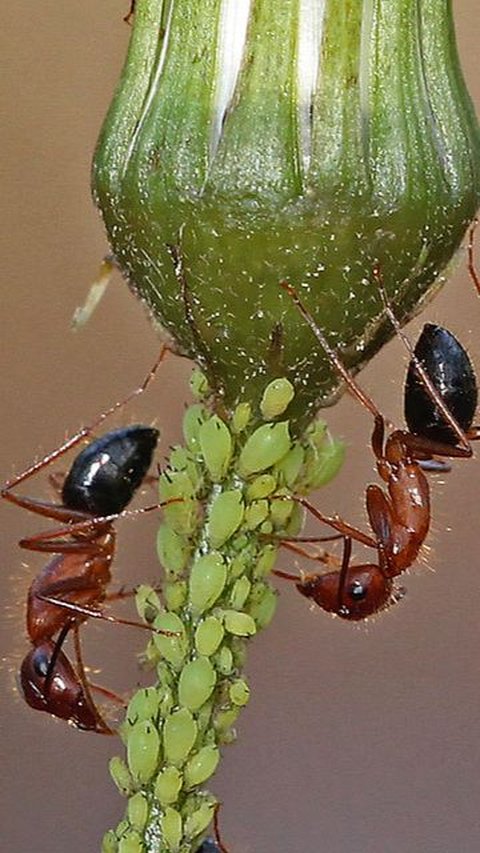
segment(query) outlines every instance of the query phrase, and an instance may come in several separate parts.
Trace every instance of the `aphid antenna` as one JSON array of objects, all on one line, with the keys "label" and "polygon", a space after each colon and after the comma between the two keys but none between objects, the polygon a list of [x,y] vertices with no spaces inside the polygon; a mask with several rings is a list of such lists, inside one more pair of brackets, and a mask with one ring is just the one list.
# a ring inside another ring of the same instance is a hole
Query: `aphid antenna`
[{"label": "aphid antenna", "polygon": [[388,298],[385,288],[380,268],[377,263],[373,268],[373,275],[383,303],[385,312],[408,353],[415,371],[420,379],[429,395],[441,413],[445,421],[451,428],[457,437],[460,445],[465,451],[465,455],[472,456],[472,451],[469,442],[460,426],[449,410],[427,372],[415,354],[414,349],[408,337],[401,328],[400,323],[393,310]]}]

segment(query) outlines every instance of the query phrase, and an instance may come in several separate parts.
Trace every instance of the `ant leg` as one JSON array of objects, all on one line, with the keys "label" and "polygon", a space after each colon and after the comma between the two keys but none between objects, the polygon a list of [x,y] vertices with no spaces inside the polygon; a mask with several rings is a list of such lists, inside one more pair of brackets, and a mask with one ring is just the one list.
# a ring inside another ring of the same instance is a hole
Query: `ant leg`
[{"label": "ant leg", "polygon": [[[298,546],[295,543],[282,540],[280,545],[286,549],[298,555],[310,560],[321,563],[329,567],[338,568],[339,562],[337,558],[325,551],[321,553],[314,554],[310,553],[305,549]],[[339,535],[339,538],[344,538]]]},{"label": "ant leg", "polygon": [[159,354],[154,364],[146,376],[142,384],[132,391],[128,395],[105,410],[93,421],[88,425],[83,427],[65,441],[53,451],[46,455],[40,460],[31,465],[21,473],[7,481],[0,492],[1,496],[14,502],[13,495],[9,495],[12,489],[38,472],[62,456],[88,436],[110,416],[123,407],[130,401],[144,392],[155,376],[158,369],[168,353],[175,352],[169,344],[163,344]]},{"label": "ant leg", "polygon": [[218,816],[221,805],[220,803],[217,803],[214,809],[213,823],[215,839],[218,848],[221,853],[229,853],[228,849],[225,846],[222,841],[219,826],[219,821]]},{"label": "ant leg", "polygon": [[54,673],[56,664],[61,651],[62,647],[69,632],[72,628],[72,622],[67,621],[61,630],[57,638],[52,655],[49,662],[45,679],[45,693],[49,690]]},{"label": "ant leg", "polygon": [[89,684],[86,675],[81,648],[79,633],[79,628],[78,624],[74,623],[73,628],[74,645],[77,664],[77,674],[86,699],[88,703],[99,727],[97,731],[104,734],[115,734],[114,730],[107,724],[97,707],[92,696]]},{"label": "ant leg", "polygon": [[[96,618],[106,621],[112,624],[119,624],[131,627],[139,628],[171,637],[178,637],[178,632],[166,630],[157,629],[150,625],[137,621],[125,619],[107,614],[101,609],[78,604],[74,602],[59,598],[48,594],[48,588],[46,593],[37,593],[36,598],[47,603],[63,609],[81,616]],[[72,584],[68,591],[73,592],[80,589]]]},{"label": "ant leg", "polygon": [[126,709],[128,703],[127,703],[124,698],[112,691],[100,685],[90,682],[90,689],[101,694],[105,698],[114,703]]},{"label": "ant leg", "polygon": [[385,289],[380,269],[377,264],[373,269],[373,275],[379,290],[384,306],[385,311],[391,323],[407,351],[417,375],[423,384],[430,397],[441,413],[446,424],[448,424],[458,439],[460,446],[464,451],[464,456],[472,456],[472,451],[467,437],[449,410],[427,372],[415,354],[414,349],[407,335],[404,333],[388,299]]},{"label": "ant leg", "polygon": [[467,268],[478,294],[480,295],[480,276],[476,269],[474,261],[474,238],[476,229],[478,225],[478,218],[475,218],[469,230],[469,235],[467,249],[467,257],[468,259]]},{"label": "ant leg", "polygon": [[338,587],[338,592],[337,605],[339,614],[345,606],[344,599],[350,564],[352,549],[352,541],[350,537],[345,537],[344,542],[344,547]]},{"label": "ant leg", "polygon": [[127,14],[123,17],[123,21],[127,24],[130,25],[131,20],[135,14],[135,10],[136,0],[131,0],[130,7],[130,8]]},{"label": "ant leg", "polygon": [[[169,500],[148,506],[113,514],[106,516],[86,516],[79,513],[81,520],[53,531],[48,530],[20,540],[19,546],[28,550],[52,553],[94,553],[103,554],[103,547],[97,543],[86,541],[77,541],[63,540],[59,542],[54,541],[64,536],[71,536],[81,532],[98,529],[109,526],[112,522],[121,518],[129,518],[159,509],[174,503],[182,502],[183,498],[171,498]],[[72,511],[71,516],[76,515]]]},{"label": "ant leg", "polygon": [[299,497],[293,497],[292,499],[299,503],[316,518],[320,521],[336,530],[344,537],[348,537],[368,547],[377,548],[379,543],[367,534],[343,521],[339,516],[330,517],[323,514],[305,498]]}]

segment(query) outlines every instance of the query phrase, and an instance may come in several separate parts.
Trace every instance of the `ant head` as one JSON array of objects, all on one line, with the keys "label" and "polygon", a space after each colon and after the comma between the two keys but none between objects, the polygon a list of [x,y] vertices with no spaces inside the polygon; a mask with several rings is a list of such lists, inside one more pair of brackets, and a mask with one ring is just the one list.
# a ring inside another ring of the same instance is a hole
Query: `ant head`
[{"label": "ant head", "polygon": [[[477,405],[477,385],[473,366],[465,349],[450,331],[438,325],[426,324],[415,346],[415,353],[448,409],[463,431],[467,433],[472,424]],[[458,438],[444,418],[411,362],[407,373],[404,403],[405,419],[411,433],[437,441],[454,445],[458,443]]]},{"label": "ant head", "polygon": [[50,663],[55,651],[55,642],[47,641],[30,650],[24,659],[20,668],[19,685],[26,703],[32,708],[49,713],[56,717],[66,720],[77,728],[105,733],[105,728],[91,706],[75,671],[65,654],[60,651],[55,660],[53,670],[50,674]]},{"label": "ant head", "polygon": [[112,431],[93,441],[76,457],[63,486],[62,499],[65,506],[71,509],[87,512],[95,516],[101,516],[119,513],[127,506],[147,473],[159,436],[158,430],[143,425],[134,425]]},{"label": "ant head", "polygon": [[334,613],[344,619],[351,621],[361,620],[383,609],[394,601],[393,595],[393,583],[391,579],[386,577],[378,565],[370,564],[355,566],[350,566],[345,576],[338,570],[321,575],[309,575],[297,587],[303,595],[314,600],[325,611]]}]

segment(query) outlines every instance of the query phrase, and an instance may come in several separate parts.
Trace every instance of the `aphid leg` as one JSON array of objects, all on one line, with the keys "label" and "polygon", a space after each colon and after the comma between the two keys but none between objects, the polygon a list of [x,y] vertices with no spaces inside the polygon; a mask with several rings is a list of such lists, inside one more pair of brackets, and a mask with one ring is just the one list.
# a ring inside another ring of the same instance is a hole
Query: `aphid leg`
[{"label": "aphid leg", "polygon": [[6,482],[0,492],[0,496],[14,503],[22,505],[17,496],[11,493],[12,489],[38,472],[69,451],[92,433],[96,429],[110,416],[126,405],[133,399],[143,393],[154,378],[157,371],[167,354],[175,352],[169,344],[163,344],[157,359],[141,384],[120,401],[118,401],[100,414],[88,425],[83,427],[48,454],[28,467],[22,472]]}]

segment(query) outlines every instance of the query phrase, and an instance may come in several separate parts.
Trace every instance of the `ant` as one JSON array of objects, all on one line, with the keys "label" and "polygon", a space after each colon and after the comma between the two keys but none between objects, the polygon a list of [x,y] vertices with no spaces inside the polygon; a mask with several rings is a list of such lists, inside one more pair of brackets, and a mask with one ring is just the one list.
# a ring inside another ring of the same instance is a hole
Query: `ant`
[{"label": "ant", "polygon": [[[77,456],[63,482],[60,503],[45,502],[19,495],[12,490],[77,445],[94,431],[105,419],[147,388],[168,352],[172,351],[168,345],[163,345],[158,358],[141,385],[122,400],[103,412],[88,426],[82,428],[56,449],[7,482],[0,492],[1,497],[32,512],[59,522],[61,527],[20,540],[19,546],[26,549],[55,555],[34,579],[29,588],[27,600],[27,632],[33,647],[21,665],[20,682],[25,701],[32,707],[65,719],[79,728],[106,734],[114,733],[96,708],[85,673],[79,638],[79,625],[91,617],[152,630],[150,625],[106,615],[98,606],[105,602],[127,597],[132,594],[124,591],[107,595],[116,538],[114,523],[121,516],[142,513],[158,508],[161,504],[130,511],[125,509],[147,474],[159,436],[158,430],[138,424],[113,430],[90,442]],[[77,664],[76,671],[61,649],[69,632],[73,632]],[[114,699],[115,695],[95,685],[96,690]]]},{"label": "ant", "polygon": [[[393,587],[393,580],[414,563],[428,533],[431,513],[429,484],[423,469],[446,470],[435,458],[468,458],[472,456],[470,441],[480,437],[477,430],[470,430],[476,403],[476,383],[473,369],[463,348],[450,333],[434,335],[434,342],[427,330],[417,353],[401,330],[397,319],[387,302],[380,272],[376,266],[374,276],[382,296],[387,314],[412,358],[405,391],[408,430],[395,430],[385,438],[385,419],[374,403],[355,381],[291,285],[286,282],[280,282],[310,327],[353,396],[370,412],[374,420],[371,445],[379,475],[386,485],[386,491],[376,484],[370,484],[366,490],[366,509],[373,537],[349,525],[338,516],[330,517],[324,515],[303,498],[296,499],[318,519],[345,537],[341,569],[324,575],[308,575],[303,579],[282,572],[280,576],[295,581],[300,592],[328,611],[350,620],[362,619],[396,602],[402,593]],[[378,563],[351,566],[351,540],[357,541],[377,551]],[[442,381],[442,369],[449,357],[452,340],[456,342],[457,361],[451,362],[446,386]],[[431,359],[422,364],[424,347],[430,348]],[[469,391],[463,401],[462,390],[466,385]],[[413,416],[413,397],[419,408]]]}]

